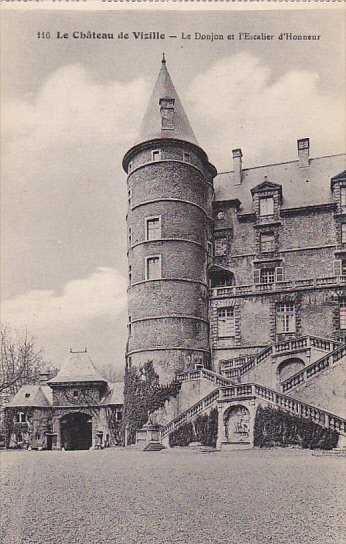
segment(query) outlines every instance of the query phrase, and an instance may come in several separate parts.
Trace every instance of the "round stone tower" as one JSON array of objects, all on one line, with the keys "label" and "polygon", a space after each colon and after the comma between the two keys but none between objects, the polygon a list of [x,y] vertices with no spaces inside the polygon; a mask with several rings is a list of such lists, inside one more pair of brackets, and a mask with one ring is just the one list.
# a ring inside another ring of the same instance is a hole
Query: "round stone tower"
[{"label": "round stone tower", "polygon": [[192,368],[197,363],[210,367],[207,267],[211,257],[213,180],[217,171],[209,162],[206,153],[199,147],[166,67],[166,62],[163,57],[161,69],[142,123],[139,138],[123,159],[123,167],[127,174],[128,200],[127,224],[128,228],[128,262],[129,268],[127,365],[141,366],[148,361],[152,361],[162,384],[172,380],[176,372]]}]

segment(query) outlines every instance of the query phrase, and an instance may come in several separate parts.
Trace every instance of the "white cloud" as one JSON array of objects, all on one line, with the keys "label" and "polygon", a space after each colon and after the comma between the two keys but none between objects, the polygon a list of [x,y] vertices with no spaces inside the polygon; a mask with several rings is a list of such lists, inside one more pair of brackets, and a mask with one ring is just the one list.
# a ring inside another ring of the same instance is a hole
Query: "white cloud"
[{"label": "white cloud", "polygon": [[342,97],[329,96],[322,91],[318,74],[302,70],[290,70],[274,80],[271,68],[255,57],[247,53],[240,53],[219,60],[208,70],[197,77],[190,85],[187,94],[198,129],[199,141],[219,170],[232,168],[231,161],[231,149],[241,147],[243,151],[245,165],[251,166],[296,159],[296,140],[303,137],[310,137],[313,156],[320,156],[343,151],[345,130],[344,101]]},{"label": "white cloud", "polygon": [[108,268],[100,268],[87,278],[70,281],[63,286],[61,294],[51,290],[33,290],[4,301],[1,308],[2,319],[9,322],[15,328],[27,328],[35,334],[43,330],[54,330],[61,333],[61,329],[73,327],[80,328],[87,327],[90,320],[106,317],[113,320],[117,317],[126,306],[126,281],[116,270]]}]

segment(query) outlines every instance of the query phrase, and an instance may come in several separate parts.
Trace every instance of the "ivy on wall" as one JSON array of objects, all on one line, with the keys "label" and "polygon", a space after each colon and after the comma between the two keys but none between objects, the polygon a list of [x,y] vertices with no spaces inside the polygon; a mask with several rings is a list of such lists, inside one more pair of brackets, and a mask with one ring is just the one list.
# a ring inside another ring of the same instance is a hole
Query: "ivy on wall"
[{"label": "ivy on wall", "polygon": [[175,382],[165,385],[160,385],[159,380],[159,376],[155,371],[152,361],[148,361],[144,366],[139,368],[133,367],[126,369],[125,376],[123,418],[122,433],[127,428],[127,444],[131,444],[135,443],[135,436],[136,430],[141,429],[147,422],[151,414],[163,407],[167,401],[177,396],[182,384]]},{"label": "ivy on wall", "polygon": [[188,422],[173,432],[169,435],[169,443],[170,447],[181,446],[183,447],[192,442],[200,442],[202,445],[214,447],[216,446],[218,431],[218,413],[217,408],[213,408],[209,414],[202,415],[198,415],[196,419],[192,422]]},{"label": "ivy on wall", "polygon": [[307,419],[296,416],[280,409],[276,409],[269,406],[265,407],[259,406],[256,413],[254,431],[254,446],[263,447],[298,445],[306,449],[321,449],[330,450],[336,447],[338,442],[338,432],[325,428]]}]

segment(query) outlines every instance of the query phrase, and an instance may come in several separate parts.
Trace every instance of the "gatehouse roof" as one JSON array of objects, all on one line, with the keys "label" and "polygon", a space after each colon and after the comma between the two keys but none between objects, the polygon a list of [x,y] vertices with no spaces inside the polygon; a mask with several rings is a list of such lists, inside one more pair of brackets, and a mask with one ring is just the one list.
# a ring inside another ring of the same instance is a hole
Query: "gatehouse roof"
[{"label": "gatehouse roof", "polygon": [[122,382],[118,382],[114,383],[109,383],[109,387],[110,389],[109,391],[103,400],[102,399],[101,405],[122,405],[124,401],[124,383]]},{"label": "gatehouse roof", "polygon": [[96,369],[86,350],[82,351],[73,351],[71,350],[66,362],[56,376],[48,381],[47,383],[52,385],[73,382],[71,383],[80,382],[102,382],[106,383],[106,381]]},{"label": "gatehouse roof", "polygon": [[43,408],[52,406],[52,390],[49,386],[45,385],[24,385],[15,395],[10,402],[6,404],[6,408],[9,407],[18,407],[16,408],[25,407],[36,407]]}]

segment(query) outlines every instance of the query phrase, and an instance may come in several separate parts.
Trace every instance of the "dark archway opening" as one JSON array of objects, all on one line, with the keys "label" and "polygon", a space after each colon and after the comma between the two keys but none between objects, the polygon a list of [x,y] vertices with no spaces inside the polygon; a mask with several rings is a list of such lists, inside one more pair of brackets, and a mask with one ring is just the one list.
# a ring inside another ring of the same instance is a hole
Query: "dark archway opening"
[{"label": "dark archway opening", "polygon": [[210,280],[211,286],[212,288],[232,286],[236,284],[235,283],[234,275],[232,272],[224,270],[211,270],[209,273]]},{"label": "dark archway opening", "polygon": [[291,358],[285,360],[281,362],[277,369],[277,373],[278,377],[280,383],[288,379],[296,373],[303,369],[305,367],[304,363],[301,359],[297,358]]},{"label": "dark archway opening", "polygon": [[88,450],[92,445],[92,419],[89,415],[78,412],[76,413],[71,413],[64,416],[61,420],[61,446],[66,450]]}]

